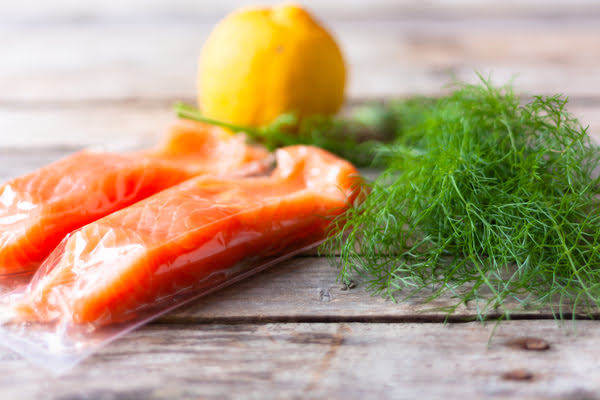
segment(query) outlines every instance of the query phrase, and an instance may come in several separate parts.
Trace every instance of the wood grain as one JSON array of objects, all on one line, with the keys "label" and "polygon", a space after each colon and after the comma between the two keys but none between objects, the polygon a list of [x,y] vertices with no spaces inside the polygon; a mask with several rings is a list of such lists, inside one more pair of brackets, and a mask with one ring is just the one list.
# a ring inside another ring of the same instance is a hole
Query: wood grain
[{"label": "wood grain", "polygon": [[157,145],[169,125],[175,118],[171,103],[165,101],[158,104],[151,102],[124,102],[89,104],[73,104],[66,106],[0,106],[0,149],[10,157],[14,149],[22,149],[18,154],[23,156],[24,167],[33,161],[33,154],[27,154],[28,149],[47,149],[51,154],[65,147],[69,149],[88,147],[112,151],[123,151]]},{"label": "wood grain", "polygon": [[[600,55],[597,50],[600,43],[600,17],[587,20],[559,20],[551,24],[544,20],[536,20],[412,21],[335,21],[330,25],[345,52],[350,72],[348,98],[365,98],[419,94],[437,94],[454,79],[474,81],[476,69],[486,75],[491,73],[497,83],[505,83],[513,79],[518,91],[530,94],[565,93],[573,97],[581,96],[596,97],[600,91],[600,80],[594,79]],[[195,84],[197,56],[213,24],[176,23],[163,25],[143,24],[88,25],[74,26],[0,27],[0,53],[6,56],[0,64],[0,104],[58,104],[69,102],[136,100],[141,101],[171,101],[196,98]]]},{"label": "wood grain", "polygon": [[[433,322],[474,320],[485,304],[472,302],[459,306],[450,316],[447,310],[458,302],[450,295],[440,297],[430,302],[425,300],[432,294],[427,289],[410,299],[396,302],[368,293],[366,284],[359,279],[355,281],[356,287],[349,289],[337,280],[338,270],[330,265],[326,258],[308,254],[282,263],[241,282],[235,284],[164,316],[159,319],[157,323],[220,323],[265,322]],[[515,300],[507,300],[505,305],[513,319],[554,319],[559,310],[557,306],[552,307],[522,308]],[[588,315],[578,308],[578,318],[600,318],[600,311]],[[500,316],[502,310],[490,309],[489,317],[494,318]],[[564,306],[565,319],[571,318],[569,306]]]},{"label": "wood grain", "polygon": [[[332,323],[157,325],[147,326],[113,343],[60,378],[32,367],[17,355],[0,350],[0,397],[8,399],[157,399],[221,399],[225,398],[256,399],[284,398],[385,399],[449,399],[597,399],[600,391],[600,371],[597,367],[597,344],[600,339],[600,325],[590,321],[579,321],[574,325],[559,326],[554,321],[508,321],[499,325],[474,323],[456,324],[386,324]],[[527,337],[530,343],[547,343],[548,350],[526,350]]]}]

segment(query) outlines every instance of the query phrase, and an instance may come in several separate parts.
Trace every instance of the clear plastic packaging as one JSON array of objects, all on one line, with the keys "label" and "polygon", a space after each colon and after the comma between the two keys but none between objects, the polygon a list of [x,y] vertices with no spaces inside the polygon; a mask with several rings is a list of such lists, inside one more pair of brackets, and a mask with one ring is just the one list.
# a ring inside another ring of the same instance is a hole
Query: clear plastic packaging
[{"label": "clear plastic packaging", "polygon": [[[252,275],[293,256],[318,245],[320,240],[307,246],[291,250],[282,256],[262,260],[254,259],[223,270],[220,277],[210,280],[210,284],[203,287],[186,289],[172,295],[162,298],[151,305],[138,311],[130,320],[96,327],[91,324],[75,324],[58,321],[42,323],[7,321],[0,328],[0,344],[10,348],[40,367],[46,368],[57,374],[67,371],[81,361],[109,343],[156,318],[188,303]],[[20,289],[14,294],[19,296]]]},{"label": "clear plastic packaging", "polygon": [[[100,218],[192,177],[205,174],[221,176],[226,175],[240,176],[264,173],[271,167],[271,157],[264,148],[246,145],[243,135],[233,136],[218,128],[190,121],[181,120],[172,124],[165,138],[164,143],[156,148],[132,153],[114,153],[90,151],[81,151],[23,176],[15,178],[0,186],[0,275],[22,274],[35,271],[50,253],[68,233]],[[0,280],[0,293],[10,286],[10,279]]]},{"label": "clear plastic packaging", "polygon": [[259,271],[320,243],[325,237],[332,219],[341,214],[354,199],[358,173],[350,164],[322,150],[306,146],[294,146],[277,151],[277,168],[268,177],[230,178],[197,177],[155,195],[79,229],[67,236],[43,264],[29,284],[0,298],[0,341],[32,360],[55,371],[67,369],[108,342],[181,305]]}]

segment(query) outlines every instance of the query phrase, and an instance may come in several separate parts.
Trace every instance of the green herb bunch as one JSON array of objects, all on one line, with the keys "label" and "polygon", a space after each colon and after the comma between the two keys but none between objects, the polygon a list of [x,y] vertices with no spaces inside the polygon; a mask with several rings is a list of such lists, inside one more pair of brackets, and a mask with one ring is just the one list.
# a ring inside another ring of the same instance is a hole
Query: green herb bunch
[{"label": "green herb bunch", "polygon": [[507,300],[514,299],[524,306],[559,304],[554,311],[562,316],[563,306],[588,309],[600,303],[600,192],[599,179],[595,172],[600,156],[599,150],[579,123],[565,108],[567,100],[559,96],[538,97],[524,106],[508,87],[498,89],[483,79],[479,85],[461,84],[449,95],[435,101],[421,102],[417,114],[412,108],[411,118],[405,118],[398,138],[391,144],[377,146],[377,154],[387,167],[369,187],[370,192],[365,201],[351,209],[344,219],[339,219],[332,237],[325,244],[324,250],[332,253],[340,250],[340,258],[332,257],[333,263],[341,262],[341,279],[348,281],[357,274],[365,278],[371,290],[393,297],[409,297],[425,289],[431,290],[430,300],[447,292],[457,297],[457,302],[448,312],[471,300],[478,300],[479,317],[483,319],[500,308],[500,314],[508,318],[510,311],[505,305]]}]

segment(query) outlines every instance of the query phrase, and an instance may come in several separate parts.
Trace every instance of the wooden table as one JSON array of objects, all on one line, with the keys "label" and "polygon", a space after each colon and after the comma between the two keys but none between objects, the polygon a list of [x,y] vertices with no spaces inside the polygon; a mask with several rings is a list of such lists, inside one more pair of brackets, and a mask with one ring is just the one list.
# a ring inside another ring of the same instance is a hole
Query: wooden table
[{"label": "wooden table", "polygon": [[[322,258],[307,253],[167,315],[113,343],[66,374],[58,377],[33,366],[9,350],[0,350],[0,399],[68,399],[281,398],[398,399],[407,398],[520,399],[600,399],[600,324],[591,320],[557,323],[548,309],[514,314],[513,320],[500,323],[460,322],[475,315],[474,308],[462,308],[445,324],[444,314],[426,309],[447,304],[450,299],[440,299],[432,306],[417,299],[398,304],[367,294],[362,285],[347,291],[336,281],[337,271]],[[213,23],[241,1],[157,0],[148,1],[120,0],[97,2],[58,0],[51,2],[3,2],[0,6],[0,179],[19,175],[85,146],[119,149],[139,147],[155,142],[173,116],[170,107],[176,100],[194,102],[196,57]],[[513,77],[516,90],[525,95],[563,93],[571,97],[571,110],[589,124],[591,134],[600,135],[600,3],[595,0],[454,1],[314,0],[305,2],[331,27],[343,46],[350,68],[349,101],[417,94],[438,94],[452,77],[474,82],[476,69],[502,84]]]}]

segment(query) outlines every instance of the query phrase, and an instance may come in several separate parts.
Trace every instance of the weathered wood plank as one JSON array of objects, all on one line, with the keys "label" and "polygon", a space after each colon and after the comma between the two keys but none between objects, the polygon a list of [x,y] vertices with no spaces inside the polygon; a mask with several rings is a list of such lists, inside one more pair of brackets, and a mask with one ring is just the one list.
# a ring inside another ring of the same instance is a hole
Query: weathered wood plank
[{"label": "weathered wood plank", "polygon": [[[471,21],[418,21],[332,22],[331,27],[339,39],[347,57],[350,73],[348,97],[357,98],[439,93],[453,78],[471,81],[476,79],[474,70],[492,74],[496,81],[502,83],[516,77],[515,85],[519,91],[527,93],[544,93],[567,92],[571,96],[598,96],[600,85],[596,68],[599,61],[600,18],[588,20],[546,22],[525,20]],[[128,24],[36,27],[0,27],[0,53],[5,55],[0,66],[0,103],[19,104],[23,102],[46,103],[133,99],[137,100],[194,99],[197,55],[213,24],[188,24],[132,25]]]},{"label": "weathered wood plank", "polygon": [[0,149],[5,148],[4,153],[13,154],[13,149],[22,149],[18,156],[23,155],[23,162],[29,163],[34,154],[27,154],[28,149],[35,149],[63,147],[92,147],[109,150],[125,150],[156,145],[175,116],[170,102],[164,101],[159,104],[139,102],[133,103],[124,102],[91,104],[87,103],[79,105],[31,107],[0,106]]},{"label": "weathered wood plank", "polygon": [[[97,2],[70,0],[53,0],[52,7],[41,1],[38,7],[31,6],[31,2],[6,2],[1,5],[0,22],[24,24],[46,22],[74,23],[108,21],[130,22],[134,21],[195,20],[213,20],[240,6],[254,4],[254,1],[230,0],[216,2],[208,0],[145,0],[142,7],[138,0],[117,0]],[[483,2],[475,0],[460,0],[449,2],[445,0],[432,0],[425,2],[417,0],[372,0],[368,2],[360,0],[303,0],[303,4],[325,18],[366,18],[395,16],[412,18],[424,15],[465,17],[480,16],[521,16],[542,15],[548,17],[583,16],[600,13],[600,6],[595,0],[574,0],[567,2],[560,0],[541,1],[537,0],[508,1],[494,0]],[[279,0],[265,0],[260,4],[279,4]]]},{"label": "weathered wood plank", "polygon": [[0,151],[0,182],[4,182],[10,178],[22,175],[30,172],[42,166],[50,163],[71,153],[75,149],[65,148],[58,148],[54,149],[42,148],[28,148],[30,149],[15,150],[15,149]]},{"label": "weathered wood plank", "polygon": [[[161,325],[147,326],[113,343],[64,376],[58,377],[32,367],[18,356],[0,349],[0,398],[92,399],[174,399],[270,398],[409,399],[421,398],[434,399],[600,399],[600,371],[597,367],[597,344],[600,339],[600,324],[589,321],[578,321],[574,328],[570,325],[559,327],[554,321],[510,321],[499,325],[463,324],[363,324],[359,323],[234,325]],[[529,341],[529,347],[541,350],[525,350],[527,337],[539,339]]]},{"label": "weathered wood plank", "polygon": [[[130,102],[96,102],[90,103],[34,106],[34,105],[4,106],[0,104],[0,178],[10,176],[6,172],[7,167],[14,171],[19,170],[19,157],[23,157],[23,172],[39,158],[43,162],[49,157],[40,153],[45,147],[52,155],[56,147],[78,148],[87,147],[95,147],[110,150],[124,150],[154,145],[159,142],[171,121],[175,118],[172,108],[173,101],[166,100],[155,102],[150,101]],[[586,125],[590,126],[590,134],[600,142],[600,98],[591,100],[572,98],[573,102],[568,108]],[[41,161],[38,166],[45,164]]]},{"label": "weathered wood plank", "polygon": [[[458,307],[454,313],[449,315],[447,309],[458,302],[448,294],[430,302],[425,300],[432,293],[426,290],[411,299],[396,303],[379,296],[374,296],[366,291],[366,284],[358,280],[355,288],[348,290],[342,282],[337,282],[338,270],[329,265],[326,258],[307,255],[286,261],[256,275],[192,303],[160,318],[157,323],[203,323],[276,322],[352,321],[369,322],[457,321],[475,319],[478,314],[478,305],[474,302]],[[519,307],[516,301],[507,300],[506,306],[511,312],[511,319],[554,319],[552,308],[524,309]],[[500,316],[500,310],[491,310],[490,317]],[[590,317],[579,310],[579,317]],[[593,317],[600,318],[600,312],[595,312]],[[569,309],[565,305],[563,312],[568,313]],[[553,312],[558,313],[557,306]]]}]

